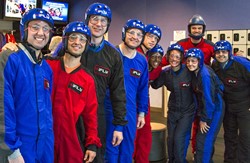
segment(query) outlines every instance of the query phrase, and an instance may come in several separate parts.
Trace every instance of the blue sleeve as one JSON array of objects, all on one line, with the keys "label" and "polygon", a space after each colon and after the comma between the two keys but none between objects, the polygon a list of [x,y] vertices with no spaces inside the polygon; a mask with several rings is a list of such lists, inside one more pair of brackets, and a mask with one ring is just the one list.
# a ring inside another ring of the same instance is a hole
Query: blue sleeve
[{"label": "blue sleeve", "polygon": [[213,78],[210,73],[206,67],[203,67],[201,71],[201,79],[202,85],[201,83],[202,89],[201,87],[202,95],[203,108],[201,108],[201,121],[206,122],[210,122],[212,118],[213,114],[213,113],[215,110],[215,105],[214,100],[216,95],[215,86],[215,82],[213,79]]},{"label": "blue sleeve", "polygon": [[3,123],[3,128],[0,128],[1,129],[0,133],[1,137],[3,134],[5,142],[4,146],[6,146],[13,151],[21,146],[21,141],[19,137],[17,137],[16,132],[16,122],[15,107],[13,94],[14,90],[14,82],[16,82],[16,79],[15,79],[18,68],[19,62],[18,58],[13,55],[9,56],[8,52],[0,54],[0,69],[1,73],[0,78],[1,91],[0,108],[0,119],[2,124],[0,124],[1,126]]},{"label": "blue sleeve", "polygon": [[243,77],[246,81],[250,82],[250,60],[244,57],[234,56],[235,63],[236,62],[237,62],[241,65],[243,66],[242,71],[243,71],[242,74],[243,72]]},{"label": "blue sleeve", "polygon": [[160,74],[160,76],[151,83],[150,84],[153,89],[157,89],[163,86],[165,82],[166,76],[166,71],[163,70]]},{"label": "blue sleeve", "polygon": [[145,58],[145,63],[144,70],[142,72],[142,76],[141,76],[139,85],[137,91],[137,108],[138,113],[140,112],[144,112],[146,115],[148,111],[149,101],[149,80],[148,65],[146,61],[146,59]]}]

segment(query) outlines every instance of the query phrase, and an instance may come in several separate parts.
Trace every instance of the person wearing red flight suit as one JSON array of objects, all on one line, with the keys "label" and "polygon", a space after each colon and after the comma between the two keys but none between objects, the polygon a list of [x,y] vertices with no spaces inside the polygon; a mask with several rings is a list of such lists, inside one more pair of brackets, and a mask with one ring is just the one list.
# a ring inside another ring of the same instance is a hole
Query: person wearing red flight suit
[{"label": "person wearing red flight suit", "polygon": [[[184,49],[184,51],[186,51],[192,48],[198,48],[203,52],[204,56],[204,62],[205,64],[210,66],[211,64],[211,59],[214,55],[214,47],[213,49],[214,43],[206,39],[203,38],[205,30],[206,30],[206,24],[203,18],[199,15],[193,15],[193,17],[189,20],[188,27],[188,32],[190,37],[178,41],[177,43],[183,47]],[[194,123],[193,121],[192,136],[192,153],[195,154],[196,138],[197,131],[199,127],[199,120],[195,115]]]},{"label": "person wearing red flight suit", "polygon": [[[149,104],[148,114],[146,114],[145,119],[145,124],[142,129],[137,130],[136,138],[135,141],[135,145],[134,156],[135,163],[149,163],[149,156],[151,148],[152,142],[152,136],[150,122],[150,106]],[[162,33],[161,34],[161,29],[157,26],[153,24],[147,24],[145,28],[145,36],[143,42],[140,47],[136,48],[138,52],[144,55],[148,58],[147,53],[150,49],[154,48],[159,41],[160,41]],[[150,73],[158,73],[157,77],[161,71],[157,71],[157,69],[155,69]]]}]

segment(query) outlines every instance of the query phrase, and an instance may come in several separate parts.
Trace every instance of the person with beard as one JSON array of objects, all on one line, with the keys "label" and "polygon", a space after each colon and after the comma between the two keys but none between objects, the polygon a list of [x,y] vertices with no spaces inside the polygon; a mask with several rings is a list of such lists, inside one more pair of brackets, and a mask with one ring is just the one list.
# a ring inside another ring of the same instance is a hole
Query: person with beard
[{"label": "person with beard", "polygon": [[207,65],[211,65],[211,58],[215,57],[214,56],[214,48],[213,50],[214,45],[215,44],[208,40],[203,38],[206,28],[206,24],[203,18],[199,15],[195,15],[189,20],[188,27],[189,38],[186,38],[178,41],[177,43],[183,47],[185,52],[191,48],[198,48],[203,51],[204,57],[204,63]]},{"label": "person with beard", "polygon": [[122,43],[117,46],[122,58],[123,64],[125,84],[126,96],[126,102],[127,114],[126,119],[128,120],[128,124],[124,126],[123,133],[123,140],[119,146],[115,146],[111,143],[113,138],[113,132],[115,125],[111,123],[114,117],[110,100],[110,95],[107,91],[105,102],[106,115],[107,127],[107,146],[106,150],[105,161],[111,163],[132,163],[134,159],[132,159],[134,148],[134,141],[136,133],[136,128],[139,130],[144,126],[145,122],[144,118],[147,113],[148,109],[148,98],[149,94],[148,89],[148,66],[146,58],[137,52],[136,48],[140,45],[144,37],[144,24],[139,20],[135,19],[131,19],[127,21],[122,30]]},{"label": "person with beard", "polygon": [[[53,72],[54,77],[53,80],[52,99],[53,109],[53,115],[55,143],[54,163],[80,163],[84,162],[88,163],[93,161],[96,155],[96,148],[101,147],[101,143],[98,137],[97,126],[97,111],[98,105],[96,93],[96,88],[94,79],[90,73],[83,66],[80,61],[82,56],[85,55],[89,43],[91,39],[91,33],[88,26],[81,22],[76,21],[68,24],[63,31],[62,39],[62,43],[65,54],[60,57],[46,59]],[[79,140],[76,124],[79,117],[82,117],[84,128],[84,144]],[[83,152],[83,147],[86,150]]]},{"label": "person with beard", "polygon": [[17,52],[6,50],[0,54],[0,91],[0,154],[0,162],[7,162],[12,163],[16,162],[21,163],[27,162],[31,163],[38,162],[43,162],[52,163],[54,159],[54,139],[52,119],[52,106],[51,102],[52,80],[52,71],[50,67],[43,57],[41,50],[43,48],[47,45],[52,35],[52,29],[54,25],[54,21],[48,12],[42,9],[36,8],[30,10],[24,14],[20,22],[21,43],[17,44]]},{"label": "person with beard", "polygon": [[[133,156],[136,163],[148,163],[149,161],[148,159],[149,157],[152,144],[152,135],[150,121],[150,105],[149,103],[148,113],[145,117],[145,124],[143,128],[139,130],[137,130],[135,142],[135,147],[134,156]],[[145,27],[145,36],[143,40],[141,46],[137,47],[137,51],[142,54],[148,59],[148,55],[147,52],[158,44],[161,39],[162,34],[161,29],[157,25],[151,24],[147,24]],[[158,65],[158,68],[153,69],[150,73],[151,77],[155,77],[152,79],[154,79],[159,76],[162,67]]]},{"label": "person with beard", "polygon": [[213,147],[220,129],[223,120],[224,114],[225,106],[223,98],[224,85],[220,80],[211,67],[204,64],[204,54],[200,49],[196,48],[191,48],[185,53],[186,65],[190,72],[192,72],[192,88],[195,94],[197,101],[197,115],[199,119],[199,128],[197,132],[196,141],[196,154],[194,158],[194,163],[210,163],[214,161],[212,159],[214,150]]},{"label": "person with beard", "polygon": [[[106,147],[106,120],[105,115],[104,100],[107,87],[110,91],[111,99],[114,114],[114,118],[112,122],[115,126],[113,133],[113,137],[112,142],[115,146],[119,145],[123,139],[123,133],[122,135],[123,126],[127,124],[127,120],[125,120],[126,112],[126,103],[124,83],[124,75],[123,71],[122,60],[118,50],[109,42],[104,39],[104,34],[108,31],[111,21],[112,17],[112,13],[109,7],[102,3],[92,3],[87,9],[85,13],[85,23],[89,28],[91,32],[91,41],[85,54],[81,58],[81,62],[86,69],[94,76],[97,88],[96,88],[98,100],[98,136],[101,140],[102,147],[97,149],[95,158],[93,162],[98,163],[104,163],[104,159]],[[83,120],[81,115],[76,125],[79,137],[84,144],[84,142],[85,131]],[[63,48],[62,43],[60,43],[57,48],[54,56],[62,56],[65,52]],[[8,43],[1,49],[4,50],[8,49],[11,50],[17,50],[17,46],[13,43]]]},{"label": "person with beard", "polygon": [[238,162],[243,163],[249,163],[250,161],[250,103],[250,61],[246,58],[233,55],[232,45],[227,41],[217,41],[214,47],[215,55],[215,59],[213,63],[212,62],[212,67],[221,80],[225,84],[224,98],[226,105],[225,114],[223,123],[225,147],[224,158],[224,163],[234,163]]},{"label": "person with beard", "polygon": [[[55,142],[54,162],[82,162],[83,160],[86,162],[92,162],[96,155],[96,148],[101,146],[101,142],[97,135],[97,100],[94,80],[92,76],[81,64],[80,59],[85,54],[88,47],[88,43],[91,39],[91,33],[88,27],[81,22],[73,22],[67,25],[63,33],[62,50],[65,54],[53,58],[48,56],[46,59],[53,71],[53,83],[52,96],[53,114]],[[82,135],[79,135],[78,131],[75,126],[79,117],[81,117],[83,121],[85,129],[82,131]],[[10,49],[14,51],[18,51],[18,45],[9,43],[4,46],[5,50]]]},{"label": "person with beard", "polygon": [[167,139],[168,161],[170,163],[183,163],[187,162],[186,157],[190,137],[191,133],[191,129],[196,107],[195,102],[195,97],[192,89],[191,82],[191,73],[182,62],[184,55],[184,49],[178,44],[173,44],[168,47],[167,52],[165,56],[171,67],[164,69],[158,78],[151,83],[151,88],[157,89],[165,85],[170,92],[168,103],[167,131]]},{"label": "person with beard", "polygon": [[[190,49],[193,48],[198,48],[203,51],[204,57],[204,62],[205,64],[210,66],[211,64],[211,59],[214,55],[214,47],[213,49],[214,43],[206,39],[203,38],[206,28],[206,24],[204,20],[201,16],[196,14],[190,19],[187,27],[188,27],[189,38],[186,38],[178,41],[177,43],[183,47],[185,52]],[[192,147],[192,152],[195,156],[195,151],[196,135],[199,128],[199,120],[196,115],[195,117],[192,129],[192,141],[191,139]]]}]

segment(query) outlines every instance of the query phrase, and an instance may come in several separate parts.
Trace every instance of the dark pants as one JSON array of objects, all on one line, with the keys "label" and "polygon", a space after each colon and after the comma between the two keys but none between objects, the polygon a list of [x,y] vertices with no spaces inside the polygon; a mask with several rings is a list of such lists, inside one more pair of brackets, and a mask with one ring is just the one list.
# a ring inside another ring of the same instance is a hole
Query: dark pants
[{"label": "dark pants", "polygon": [[224,122],[223,120],[224,132],[225,149],[224,158],[224,163],[250,163],[250,113],[249,108],[247,108],[243,111],[235,113],[227,111],[225,113]]},{"label": "dark pants", "polygon": [[105,114],[98,114],[98,135],[101,141],[102,145],[102,147],[101,148],[97,148],[96,156],[93,162],[94,163],[103,163],[105,162],[105,158],[106,144],[106,121]]},{"label": "dark pants", "polygon": [[173,162],[183,163],[187,162],[186,159],[186,155],[189,143],[191,133],[191,129],[192,123],[194,116],[194,111],[186,113],[174,112],[168,112],[167,125],[168,132],[167,141],[169,163],[175,163]]}]

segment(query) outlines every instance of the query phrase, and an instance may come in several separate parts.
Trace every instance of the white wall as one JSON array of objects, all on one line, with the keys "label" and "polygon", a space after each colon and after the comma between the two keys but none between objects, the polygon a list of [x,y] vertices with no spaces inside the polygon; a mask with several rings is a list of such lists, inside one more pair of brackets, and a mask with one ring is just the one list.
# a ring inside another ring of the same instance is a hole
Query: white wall
[{"label": "white wall", "polygon": [[151,88],[151,86],[149,90],[150,96],[150,106],[153,107],[158,108],[162,108],[162,100],[163,102],[162,94],[163,90],[162,92],[162,88],[157,89],[157,90]]}]

